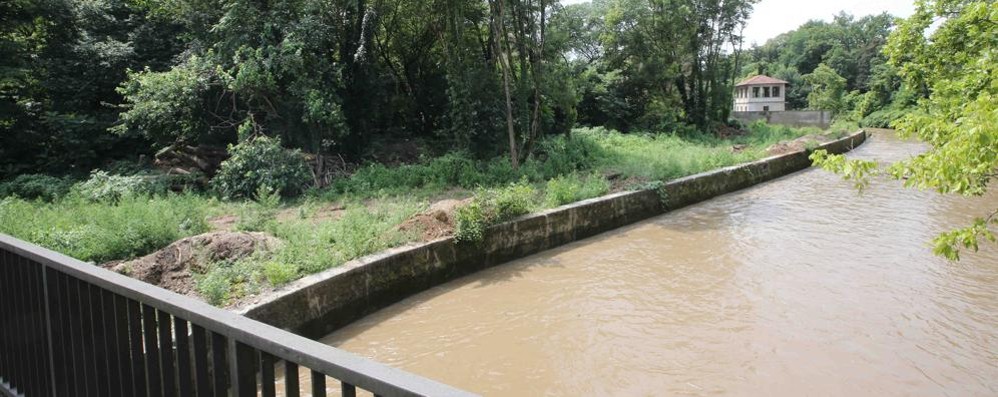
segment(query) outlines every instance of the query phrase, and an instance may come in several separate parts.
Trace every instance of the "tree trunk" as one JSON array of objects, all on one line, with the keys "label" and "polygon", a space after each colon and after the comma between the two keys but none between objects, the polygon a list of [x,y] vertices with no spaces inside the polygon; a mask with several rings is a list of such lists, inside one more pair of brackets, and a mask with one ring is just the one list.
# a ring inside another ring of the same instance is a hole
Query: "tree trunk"
[{"label": "tree trunk", "polygon": [[502,0],[490,0],[492,13],[493,45],[498,65],[502,72],[505,96],[507,126],[509,142],[511,163],[514,169],[518,169],[519,165],[519,159],[518,155],[512,108],[512,101],[510,89],[510,67],[508,51],[508,46],[503,46],[505,34],[502,28],[503,18]]}]

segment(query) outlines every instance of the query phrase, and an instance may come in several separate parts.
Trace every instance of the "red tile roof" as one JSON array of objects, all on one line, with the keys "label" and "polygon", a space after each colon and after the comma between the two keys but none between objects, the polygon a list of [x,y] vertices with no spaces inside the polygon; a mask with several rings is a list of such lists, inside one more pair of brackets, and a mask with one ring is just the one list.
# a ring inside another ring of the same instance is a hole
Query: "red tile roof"
[{"label": "red tile roof", "polygon": [[790,84],[786,81],[782,80],[763,75],[756,75],[739,82],[736,86],[750,85],[767,84]]}]

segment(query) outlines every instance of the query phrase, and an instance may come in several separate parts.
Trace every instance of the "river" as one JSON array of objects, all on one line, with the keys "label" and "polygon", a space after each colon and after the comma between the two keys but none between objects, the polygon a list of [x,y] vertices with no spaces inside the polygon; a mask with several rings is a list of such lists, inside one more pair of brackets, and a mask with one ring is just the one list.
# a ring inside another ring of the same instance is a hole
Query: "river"
[{"label": "river", "polygon": [[[998,396],[998,251],[991,244],[953,264],[932,254],[928,243],[939,232],[964,224],[996,207],[998,195],[968,199],[900,188],[899,183],[880,179],[859,195],[850,182],[820,170],[812,169],[465,277],[421,293],[324,337],[323,342],[467,390],[488,395],[687,395],[816,396],[827,395]],[[882,131],[849,155],[860,159],[895,160],[917,153],[922,147]]]}]

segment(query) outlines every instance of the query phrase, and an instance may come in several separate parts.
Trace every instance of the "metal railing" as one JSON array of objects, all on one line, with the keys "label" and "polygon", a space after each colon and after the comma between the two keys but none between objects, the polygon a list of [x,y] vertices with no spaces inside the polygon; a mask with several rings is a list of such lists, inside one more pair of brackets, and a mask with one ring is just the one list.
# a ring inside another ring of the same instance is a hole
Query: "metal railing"
[{"label": "metal railing", "polygon": [[310,371],[311,396],[326,396],[328,376],[338,381],[341,395],[354,396],[358,388],[380,396],[471,396],[467,392],[393,368],[351,354],[207,304],[7,236],[0,233],[0,395],[25,396],[237,396],[278,395],[275,367],[284,366],[283,395],[300,396],[299,371]]}]

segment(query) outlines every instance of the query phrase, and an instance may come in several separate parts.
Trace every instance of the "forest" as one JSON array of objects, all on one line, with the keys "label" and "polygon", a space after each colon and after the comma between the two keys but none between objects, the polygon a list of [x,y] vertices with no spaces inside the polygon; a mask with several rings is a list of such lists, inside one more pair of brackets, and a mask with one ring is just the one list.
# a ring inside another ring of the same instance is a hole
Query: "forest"
[{"label": "forest", "polygon": [[119,0],[17,0],[4,3],[0,53],[0,178],[35,173],[82,176],[120,160],[136,163],[172,146],[223,147],[264,135],[306,153],[326,162],[412,161],[416,158],[392,159],[400,142],[410,142],[433,155],[460,150],[478,159],[505,154],[514,166],[532,156],[543,136],[568,135],[575,126],[599,126],[618,130],[711,134],[729,118],[732,84],[744,76],[763,73],[792,82],[789,100],[794,108],[830,106],[859,120],[873,115],[877,124],[886,124],[884,110],[904,109],[916,95],[900,89],[900,81],[880,52],[894,23],[889,14],[855,19],[843,13],[830,22],[814,21],[754,48],[745,48],[740,32],[752,10],[753,1],[604,0],[567,6],[551,0],[441,0],[417,2],[399,0],[273,1],[194,0],[153,1]]},{"label": "forest", "polygon": [[[755,0],[600,0],[567,6],[553,0],[7,0],[0,9],[0,231],[91,262],[111,266],[146,255],[179,240],[214,231],[260,232],[284,242],[267,254],[216,260],[197,269],[192,290],[217,305],[386,248],[452,233],[460,240],[479,240],[486,226],[535,210],[623,190],[653,187],[665,180],[765,157],[777,144],[809,137],[833,137],[860,126],[889,127],[916,118],[940,91],[933,84],[925,30],[935,19],[950,18],[939,32],[980,31],[998,18],[989,3],[948,0],[922,3],[917,14],[903,23],[888,14],[858,17],[842,13],[827,21],[812,21],[761,44],[746,43],[742,34]],[[790,81],[787,99],[789,108],[831,110],[836,121],[830,132],[731,121],[733,84],[759,73]],[[431,212],[444,199],[462,200],[460,210],[441,219]],[[988,57],[953,42],[965,65]],[[981,49],[996,48],[986,34]]]}]

